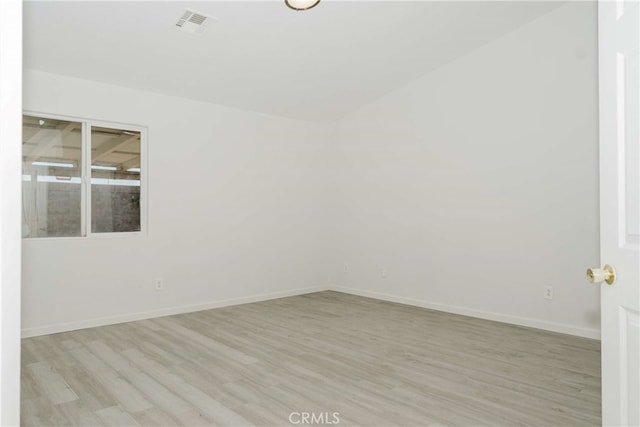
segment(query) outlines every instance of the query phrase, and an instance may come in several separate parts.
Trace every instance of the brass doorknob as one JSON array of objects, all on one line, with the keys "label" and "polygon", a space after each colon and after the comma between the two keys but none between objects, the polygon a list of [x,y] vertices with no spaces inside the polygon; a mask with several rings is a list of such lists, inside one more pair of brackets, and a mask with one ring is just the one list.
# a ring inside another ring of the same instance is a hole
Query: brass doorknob
[{"label": "brass doorknob", "polygon": [[590,283],[600,283],[605,282],[610,285],[614,283],[616,277],[615,273],[615,269],[610,265],[606,265],[602,268],[591,268],[587,269],[587,277]]}]

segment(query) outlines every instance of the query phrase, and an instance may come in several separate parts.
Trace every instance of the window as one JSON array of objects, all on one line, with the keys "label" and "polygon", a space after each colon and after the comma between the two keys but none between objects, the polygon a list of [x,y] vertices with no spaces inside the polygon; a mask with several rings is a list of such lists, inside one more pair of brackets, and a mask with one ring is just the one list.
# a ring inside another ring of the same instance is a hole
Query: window
[{"label": "window", "polygon": [[144,212],[143,159],[145,131],[142,127],[113,125],[89,121],[56,118],[28,114],[23,116],[23,204],[22,209],[23,237],[77,237],[110,233],[141,232],[143,225]]}]

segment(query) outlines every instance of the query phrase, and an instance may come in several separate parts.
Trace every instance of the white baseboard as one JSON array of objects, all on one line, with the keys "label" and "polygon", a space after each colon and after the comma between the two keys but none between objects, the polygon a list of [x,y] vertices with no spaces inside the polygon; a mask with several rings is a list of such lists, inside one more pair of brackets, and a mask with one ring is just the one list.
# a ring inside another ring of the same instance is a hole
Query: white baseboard
[{"label": "white baseboard", "polygon": [[53,324],[42,326],[22,329],[22,338],[32,337],[89,328],[128,322],[166,316],[199,311],[230,306],[264,301],[292,296],[324,291],[328,290],[328,286],[317,286],[286,291],[214,301],[191,305],[171,307],[142,312],[98,318]]},{"label": "white baseboard", "polygon": [[446,312],[495,321],[599,340],[600,336],[600,330],[583,328],[564,324],[479,310],[463,307],[436,303],[410,298],[352,288],[331,285],[303,288],[287,291],[221,300],[191,305],[172,307],[142,312],[47,325],[38,327],[22,329],[22,337],[24,338],[115,324],[172,315],[269,300],[330,290],[355,295]]},{"label": "white baseboard", "polygon": [[600,340],[600,330],[594,329],[583,328],[565,324],[545,321],[536,319],[515,316],[498,313],[479,310],[463,307],[436,303],[410,298],[396,296],[377,292],[368,291],[352,288],[337,286],[329,286],[329,290],[381,300],[425,308],[489,320],[550,331],[593,339]]}]

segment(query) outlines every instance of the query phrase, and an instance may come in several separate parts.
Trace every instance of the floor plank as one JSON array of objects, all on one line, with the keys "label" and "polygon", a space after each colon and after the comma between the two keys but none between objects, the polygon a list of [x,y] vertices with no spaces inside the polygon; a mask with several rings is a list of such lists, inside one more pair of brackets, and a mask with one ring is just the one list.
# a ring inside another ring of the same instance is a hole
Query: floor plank
[{"label": "floor plank", "polygon": [[199,426],[290,425],[291,413],[310,412],[328,421],[336,411],[341,425],[398,426],[447,425],[545,426],[600,425],[600,345],[597,341],[333,292],[318,293],[27,339],[23,339],[21,414],[23,425]]}]

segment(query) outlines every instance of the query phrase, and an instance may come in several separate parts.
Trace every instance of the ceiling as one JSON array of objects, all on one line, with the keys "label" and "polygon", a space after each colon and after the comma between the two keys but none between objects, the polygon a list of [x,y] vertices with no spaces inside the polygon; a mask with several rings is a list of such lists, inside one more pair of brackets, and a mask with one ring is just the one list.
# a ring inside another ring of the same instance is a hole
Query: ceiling
[{"label": "ceiling", "polygon": [[[421,2],[383,1],[324,1],[314,9],[303,12],[292,11],[281,1],[235,1],[188,2],[184,1],[98,2],[27,1],[24,6],[24,67],[272,114],[313,121],[330,122],[439,67],[525,24],[559,6],[560,2],[522,1]],[[217,18],[201,35],[177,32],[175,24],[186,8]]]}]

